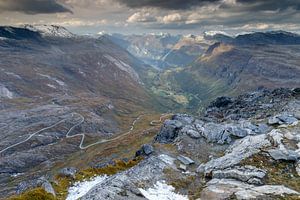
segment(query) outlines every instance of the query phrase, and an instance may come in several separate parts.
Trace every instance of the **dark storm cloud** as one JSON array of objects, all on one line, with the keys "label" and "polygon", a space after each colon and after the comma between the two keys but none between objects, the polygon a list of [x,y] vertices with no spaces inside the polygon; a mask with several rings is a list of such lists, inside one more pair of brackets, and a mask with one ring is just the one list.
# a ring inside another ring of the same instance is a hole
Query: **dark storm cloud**
[{"label": "dark storm cloud", "polygon": [[55,0],[0,0],[0,12],[7,11],[15,11],[24,13],[29,14],[46,14],[57,13],[68,12],[72,13],[72,11],[64,6],[60,4]]},{"label": "dark storm cloud", "polygon": [[[173,9],[178,10],[191,9],[195,7],[196,6],[201,6],[205,5],[209,3],[214,4],[219,4],[223,1],[219,0],[115,0],[131,8],[153,7],[165,9]],[[278,10],[276,9],[283,10],[289,8],[293,8],[297,10],[300,10],[300,0],[237,0],[238,3],[241,3],[245,5],[250,10]],[[229,5],[224,4],[224,8],[228,6]]]},{"label": "dark storm cloud", "polygon": [[237,2],[242,3],[246,5],[249,5],[251,10],[267,10],[265,11],[272,10],[284,10],[290,8],[292,8],[296,10],[300,10],[300,0],[237,0]]},{"label": "dark storm cloud", "polygon": [[116,0],[119,2],[131,8],[153,7],[155,7],[165,9],[170,9],[179,10],[190,9],[195,6],[200,6],[209,3],[219,2],[221,0]]}]

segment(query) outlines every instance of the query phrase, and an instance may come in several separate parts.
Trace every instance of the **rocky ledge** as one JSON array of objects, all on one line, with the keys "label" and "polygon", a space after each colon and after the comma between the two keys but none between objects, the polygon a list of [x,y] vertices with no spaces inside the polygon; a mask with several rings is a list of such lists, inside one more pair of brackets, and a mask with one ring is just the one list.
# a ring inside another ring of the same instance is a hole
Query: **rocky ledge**
[{"label": "rocky ledge", "polygon": [[[262,90],[246,94],[234,98],[220,97],[213,102],[208,107],[203,115],[196,117],[185,114],[177,114],[166,120],[151,144],[145,144],[137,151],[136,156],[141,156],[145,159],[130,169],[107,177],[84,194],[80,199],[199,199],[203,200],[242,199],[300,199],[300,193],[300,89],[278,89],[273,91]],[[72,176],[69,169],[60,172]]]},{"label": "rocky ledge", "polygon": [[[82,199],[93,199],[97,198],[120,199],[127,197],[131,199],[146,199],[141,191],[150,190],[159,181],[164,181],[174,187],[176,192],[181,193],[183,198],[208,200],[215,199],[296,199],[300,198],[299,174],[300,152],[300,127],[298,123],[300,119],[300,94],[299,89],[278,89],[273,91],[263,90],[242,95],[235,98],[221,97],[212,102],[203,115],[196,117],[185,114],[177,114],[166,120],[154,140],[152,145],[146,144],[137,152],[137,156],[145,156],[144,161],[127,171],[110,177],[106,182],[97,185],[85,195]],[[156,198],[163,198],[157,194]]]}]

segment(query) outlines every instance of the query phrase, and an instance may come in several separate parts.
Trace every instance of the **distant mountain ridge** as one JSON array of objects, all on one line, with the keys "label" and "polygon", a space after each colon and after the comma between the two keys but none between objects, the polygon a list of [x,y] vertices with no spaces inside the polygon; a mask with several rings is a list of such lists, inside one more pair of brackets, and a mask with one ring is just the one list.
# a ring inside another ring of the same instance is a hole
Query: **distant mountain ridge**
[{"label": "distant mountain ridge", "polygon": [[0,37],[3,39],[13,39],[17,40],[28,39],[39,39],[41,38],[41,34],[38,32],[30,30],[26,28],[17,27],[5,26],[0,26]]},{"label": "distant mountain ridge", "polygon": [[293,45],[300,44],[300,37],[298,34],[282,31],[257,32],[251,33],[245,33],[232,36],[221,31],[209,31],[199,35],[181,35],[173,36],[169,34],[160,34],[128,35],[116,34],[106,35],[114,42],[125,49],[138,58],[148,64],[160,68],[165,68],[182,67],[190,64],[198,57],[204,54],[210,46],[217,42],[235,45],[256,45],[263,44],[286,45]]},{"label": "distant mountain ridge", "polygon": [[26,24],[23,26],[20,27],[24,27],[24,28],[35,32],[39,32],[40,34],[44,36],[55,37],[63,37],[68,38],[75,37],[75,34],[74,34],[69,31],[64,27],[55,25],[43,25],[45,24],[35,25]]},{"label": "distant mountain ridge", "polygon": [[216,34],[212,36],[206,36],[207,39],[211,39],[220,42],[232,44],[237,45],[244,45],[267,44],[288,45],[293,45],[300,44],[300,36],[299,34],[283,31],[270,31],[266,32],[258,32],[242,34],[235,36],[231,36],[220,34]]}]

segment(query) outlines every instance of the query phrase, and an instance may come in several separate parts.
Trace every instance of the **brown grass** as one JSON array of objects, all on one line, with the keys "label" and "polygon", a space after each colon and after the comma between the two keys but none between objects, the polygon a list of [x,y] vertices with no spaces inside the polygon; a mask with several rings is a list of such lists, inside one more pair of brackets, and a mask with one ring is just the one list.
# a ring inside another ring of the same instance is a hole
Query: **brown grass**
[{"label": "brown grass", "polygon": [[48,193],[42,188],[37,188],[27,191],[20,195],[9,198],[9,200],[56,200],[56,199],[52,194]]}]

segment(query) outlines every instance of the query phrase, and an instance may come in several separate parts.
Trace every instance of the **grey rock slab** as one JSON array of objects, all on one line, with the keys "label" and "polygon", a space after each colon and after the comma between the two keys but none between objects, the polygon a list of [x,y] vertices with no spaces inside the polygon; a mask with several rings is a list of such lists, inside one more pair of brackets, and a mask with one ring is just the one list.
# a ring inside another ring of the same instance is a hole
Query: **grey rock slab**
[{"label": "grey rock slab", "polygon": [[239,200],[255,199],[259,197],[264,199],[265,198],[277,196],[283,196],[289,194],[299,195],[299,193],[282,185],[269,185],[257,186],[245,183],[237,180],[231,179],[213,179],[208,182],[206,186],[201,193],[201,200],[222,200],[229,199],[233,195]]},{"label": "grey rock slab", "polygon": [[183,127],[179,132],[180,135],[187,135],[192,138],[195,139],[199,139],[201,136],[200,132],[194,129],[197,129],[193,126],[191,125],[187,125]]},{"label": "grey rock slab", "polygon": [[[251,183],[255,183],[260,185],[263,183],[262,180],[266,175],[266,171],[252,166],[237,166],[235,167],[221,170],[217,170],[212,172],[212,176],[213,178],[222,179],[236,179],[244,182],[248,182],[249,184],[249,179]],[[255,179],[257,180],[252,180]]]},{"label": "grey rock slab", "polygon": [[215,170],[228,168],[232,166],[236,165],[242,161],[242,160],[251,156],[259,152],[261,148],[271,146],[271,144],[269,140],[268,139],[268,135],[255,135],[253,136],[248,136],[239,140],[236,140],[226,151],[224,156],[214,159],[211,160],[206,163],[201,164],[197,169],[198,172],[208,174]]},{"label": "grey rock slab", "polygon": [[282,115],[277,116],[277,118],[278,118],[284,123],[288,124],[292,124],[298,121],[297,118],[294,117],[290,115],[286,114]]},{"label": "grey rock slab", "polygon": [[242,128],[238,126],[230,125],[232,126],[228,126],[227,129],[230,133],[231,135],[241,138],[245,137],[249,134],[247,130]]},{"label": "grey rock slab", "polygon": [[[151,156],[144,160],[142,162],[128,170],[119,173],[108,177],[105,181],[100,183],[95,186],[89,191],[80,199],[84,200],[99,199],[113,200],[130,199],[137,200],[146,199],[140,195],[137,191],[138,189],[137,184],[142,183],[149,184],[148,186],[152,185],[164,177],[164,172],[163,172],[166,167],[173,167],[174,158],[164,154],[157,156]],[[121,194],[127,194],[125,196]]]},{"label": "grey rock slab", "polygon": [[177,158],[179,161],[186,165],[190,165],[195,163],[191,158],[181,155],[180,154]]},{"label": "grey rock slab", "polygon": [[205,123],[202,129],[202,136],[205,137],[208,142],[216,143],[221,144],[225,144],[225,143],[229,144],[232,140],[230,136],[230,134],[226,129],[226,127],[220,124],[212,123]]},{"label": "grey rock slab", "polygon": [[276,196],[280,196],[282,197],[286,195],[298,195],[300,194],[296,191],[286,187],[282,185],[262,185],[264,186],[259,186],[248,189],[244,189],[239,191],[235,193],[235,195],[238,200],[242,200],[255,199],[259,197],[263,197],[263,196],[267,197],[271,195],[272,197]]},{"label": "grey rock slab", "polygon": [[282,114],[277,115],[270,118],[269,117],[268,124],[273,125],[280,125],[284,124],[288,125],[292,125],[298,122],[298,119],[291,115],[286,113],[282,113]]},{"label": "grey rock slab", "polygon": [[296,152],[292,150],[283,149],[277,148],[279,149],[274,149],[268,150],[269,155],[274,159],[277,160],[296,161],[299,159],[300,159],[300,155]]},{"label": "grey rock slab", "polygon": [[281,120],[276,117],[272,117],[268,119],[268,124],[273,125],[278,124],[282,124],[282,122],[280,121]]},{"label": "grey rock slab", "polygon": [[191,116],[186,114],[176,114],[172,116],[172,120],[176,120],[179,121],[184,124],[191,124],[195,121],[194,117]]}]

